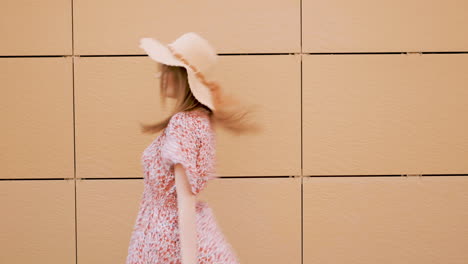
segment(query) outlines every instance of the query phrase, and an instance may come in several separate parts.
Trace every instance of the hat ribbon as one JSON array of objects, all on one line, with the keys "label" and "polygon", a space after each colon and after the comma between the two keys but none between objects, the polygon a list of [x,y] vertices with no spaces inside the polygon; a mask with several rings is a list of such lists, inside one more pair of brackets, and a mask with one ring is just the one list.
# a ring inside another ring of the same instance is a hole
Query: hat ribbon
[{"label": "hat ribbon", "polygon": [[189,61],[185,59],[182,54],[178,53],[171,45],[172,44],[167,44],[168,49],[170,50],[174,57],[175,57],[192,69],[195,74],[195,75],[200,81],[201,82],[210,89],[214,96],[213,100],[216,105],[220,100],[220,86],[215,82],[206,80],[204,75],[193,65],[188,62]]}]

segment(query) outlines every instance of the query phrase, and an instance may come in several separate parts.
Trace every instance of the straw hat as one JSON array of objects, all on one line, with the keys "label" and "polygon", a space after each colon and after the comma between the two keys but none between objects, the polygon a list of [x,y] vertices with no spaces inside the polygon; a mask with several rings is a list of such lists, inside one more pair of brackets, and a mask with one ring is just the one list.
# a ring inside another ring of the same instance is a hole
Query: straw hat
[{"label": "straw hat", "polygon": [[195,98],[201,103],[213,110],[215,110],[216,101],[219,97],[219,87],[216,83],[207,81],[203,73],[209,72],[216,63],[218,59],[216,50],[204,38],[193,32],[189,32],[182,35],[171,43],[166,45],[152,38],[141,38],[139,47],[145,50],[151,59],[163,64],[174,66],[181,66],[186,68],[190,88]]}]

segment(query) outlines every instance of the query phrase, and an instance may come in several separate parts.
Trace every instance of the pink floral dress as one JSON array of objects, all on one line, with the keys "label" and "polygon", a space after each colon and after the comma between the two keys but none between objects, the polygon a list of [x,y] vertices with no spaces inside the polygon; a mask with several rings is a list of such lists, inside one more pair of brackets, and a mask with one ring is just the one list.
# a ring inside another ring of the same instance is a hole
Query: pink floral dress
[{"label": "pink floral dress", "polygon": [[[135,224],[131,235],[126,264],[181,264],[181,256],[179,238],[177,196],[173,165],[180,162],[184,167],[191,186],[192,193],[196,195],[203,190],[209,180],[215,178],[215,147],[216,143],[215,134],[210,124],[207,110],[203,109],[196,110],[179,112],[172,116],[167,127],[163,131],[143,152],[141,159],[141,163],[144,173],[144,187]],[[205,201],[197,200],[196,205],[196,217],[198,249],[198,264],[235,264],[240,263],[233,249],[224,236],[210,207]]]}]

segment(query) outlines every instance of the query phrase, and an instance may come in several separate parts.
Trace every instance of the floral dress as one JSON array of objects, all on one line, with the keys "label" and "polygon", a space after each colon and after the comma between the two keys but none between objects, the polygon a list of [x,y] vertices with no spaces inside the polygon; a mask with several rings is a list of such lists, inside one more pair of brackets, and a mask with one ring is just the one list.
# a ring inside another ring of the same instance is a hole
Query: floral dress
[{"label": "floral dress", "polygon": [[[135,224],[131,236],[126,260],[126,264],[182,264],[179,238],[177,196],[174,171],[174,163],[181,163],[185,169],[191,188],[192,193],[196,195],[205,188],[208,181],[215,178],[215,147],[216,143],[215,134],[210,124],[207,110],[203,109],[178,112],[172,116],[167,126],[159,136],[142,152],[141,163],[144,173],[144,187]],[[196,205],[196,215],[198,258],[197,264],[235,264],[240,263],[233,249],[223,234],[209,205],[205,201],[197,200]]]}]

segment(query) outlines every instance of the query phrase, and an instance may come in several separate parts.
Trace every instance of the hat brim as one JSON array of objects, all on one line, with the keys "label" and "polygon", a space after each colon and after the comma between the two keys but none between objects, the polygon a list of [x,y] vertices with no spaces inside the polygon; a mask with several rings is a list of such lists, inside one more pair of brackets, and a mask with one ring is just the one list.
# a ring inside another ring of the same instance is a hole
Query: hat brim
[{"label": "hat brim", "polygon": [[152,59],[160,63],[173,66],[179,66],[187,68],[187,76],[190,88],[195,98],[201,103],[214,110],[214,107],[211,92],[208,87],[201,82],[196,76],[191,69],[181,61],[174,56],[167,46],[154,39],[150,38],[141,38],[139,47],[143,49],[148,55]]},{"label": "hat brim", "polygon": [[156,61],[167,65],[176,66],[181,66],[187,68],[187,66],[181,61],[175,57],[167,47],[167,46],[156,40],[151,38],[141,38],[139,47],[143,49],[148,55],[152,59]]},{"label": "hat brim", "polygon": [[199,80],[193,73],[189,72],[188,73],[188,80],[192,93],[197,100],[201,103],[207,106],[212,110],[215,110],[213,103],[213,100],[211,92],[209,88],[200,81]]}]

